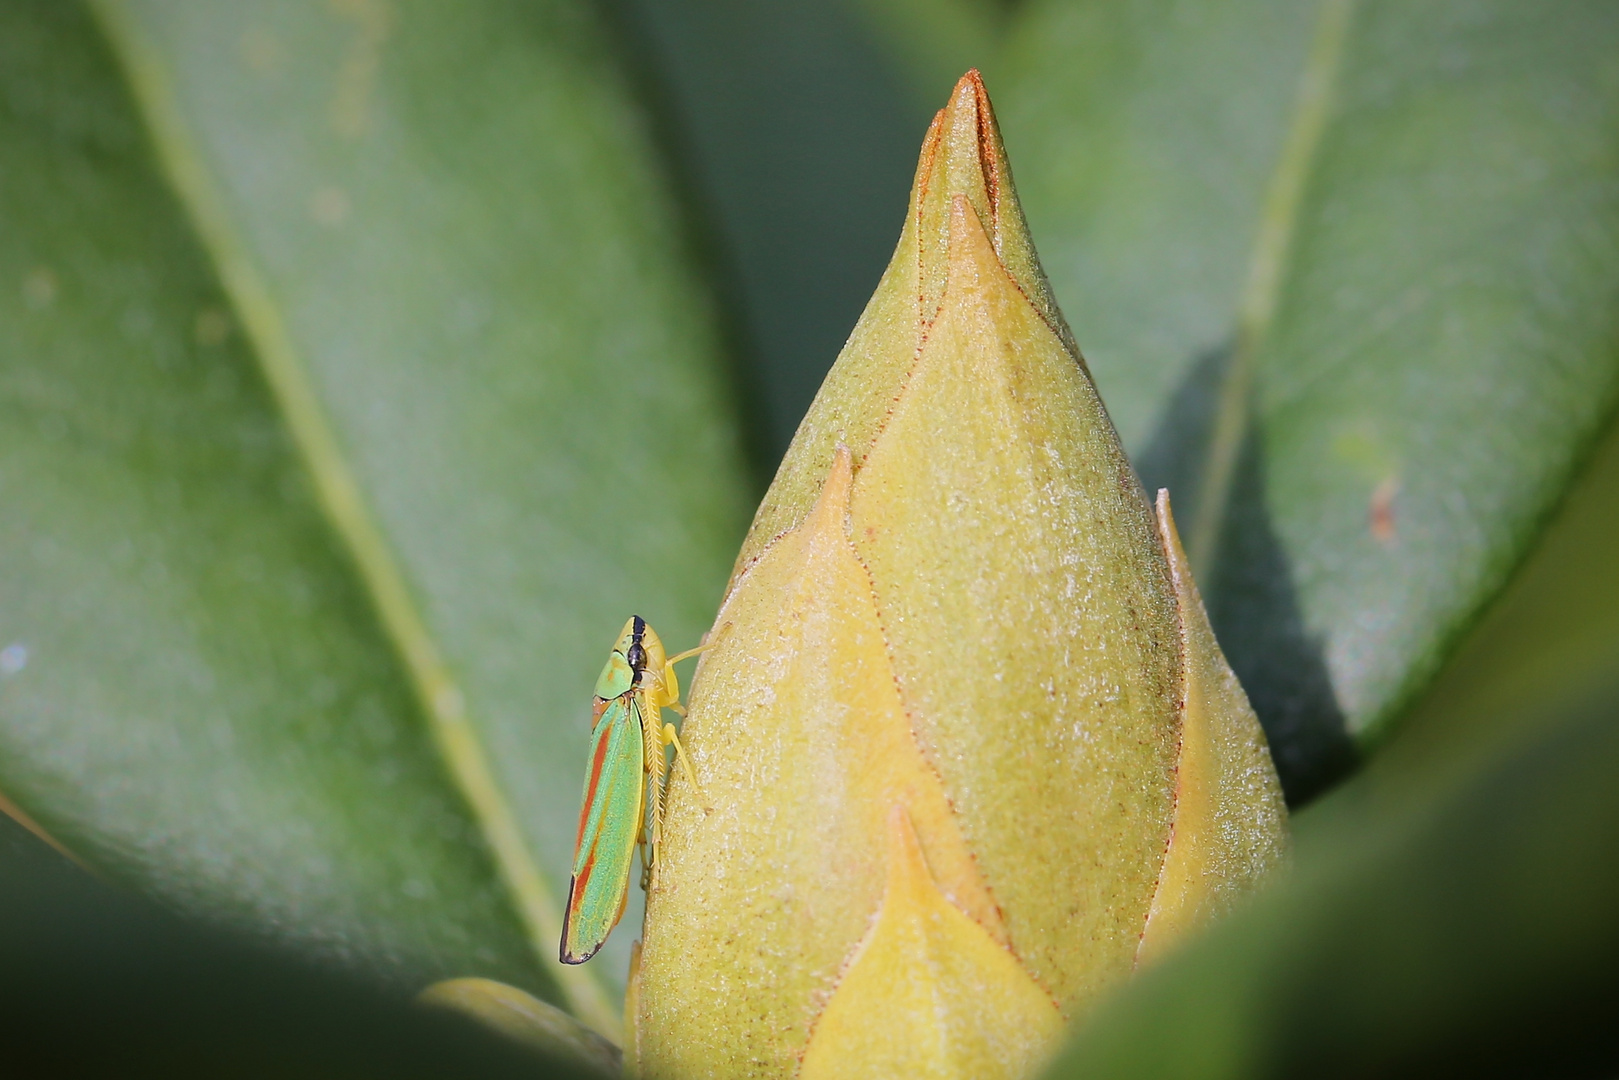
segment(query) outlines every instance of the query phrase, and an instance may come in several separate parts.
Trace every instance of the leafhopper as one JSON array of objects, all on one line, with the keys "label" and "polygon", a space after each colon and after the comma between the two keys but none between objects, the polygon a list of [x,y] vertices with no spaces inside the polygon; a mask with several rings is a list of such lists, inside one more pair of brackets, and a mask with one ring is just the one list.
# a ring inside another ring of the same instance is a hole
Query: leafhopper
[{"label": "leafhopper", "polygon": [[657,634],[639,615],[626,623],[596,683],[591,750],[585,781],[573,866],[560,946],[560,961],[575,965],[590,959],[600,948],[624,912],[634,851],[641,850],[643,868],[642,885],[645,889],[657,859],[666,793],[666,747],[672,745],[689,782],[700,791],[674,726],[662,722],[661,709],[668,708],[683,716],[674,664],[706,649],[707,645],[668,658]]}]

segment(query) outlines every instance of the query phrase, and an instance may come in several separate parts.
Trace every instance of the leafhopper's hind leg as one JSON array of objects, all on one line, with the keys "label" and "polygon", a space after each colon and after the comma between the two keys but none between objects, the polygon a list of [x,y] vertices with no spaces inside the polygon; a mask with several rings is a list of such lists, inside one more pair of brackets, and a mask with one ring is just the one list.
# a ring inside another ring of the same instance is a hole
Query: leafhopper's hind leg
[{"label": "leafhopper's hind leg", "polygon": [[660,723],[661,719],[657,705],[649,699],[640,708],[644,749],[647,796],[651,821],[649,847],[651,852],[643,851],[643,866],[642,883],[643,891],[649,887],[659,854],[664,806],[666,799],[666,763]]},{"label": "leafhopper's hind leg", "polygon": [[642,871],[640,879],[641,887],[645,892],[650,882],[651,862],[649,847],[649,836],[646,822],[645,811],[637,830],[636,846],[640,856]]},{"label": "leafhopper's hind leg", "polygon": [[670,666],[681,661],[702,653],[712,648],[717,644],[719,639],[717,634],[713,639],[693,648],[680,653],[668,659],[665,665]]},{"label": "leafhopper's hind leg", "polygon": [[[703,803],[705,810],[709,809],[707,797],[697,778],[682,744],[677,731],[673,724],[665,723],[662,727],[662,739],[663,743],[674,747],[676,759],[694,790]],[[667,798],[667,790],[664,797]]]},{"label": "leafhopper's hind leg", "polygon": [[680,690],[675,668],[676,663],[706,651],[719,642],[717,635],[708,642],[667,659],[661,672],[654,677],[646,689],[642,714],[643,733],[645,738],[648,797],[651,807],[650,860],[643,848],[642,888],[649,888],[659,855],[663,820],[667,807],[668,789],[664,748],[671,745],[675,748],[676,758],[692,786],[704,803],[705,812],[709,809],[706,796],[697,780],[674,725],[660,722],[659,709],[668,708],[684,719],[686,711],[680,702]]},{"label": "leafhopper's hind leg", "polygon": [[[658,706],[671,709],[681,716],[685,717],[685,709],[680,703],[680,688],[674,665],[684,660],[707,651],[719,643],[719,634],[701,645],[666,659],[656,687],[653,692]],[[721,632],[728,628],[729,623]]]}]

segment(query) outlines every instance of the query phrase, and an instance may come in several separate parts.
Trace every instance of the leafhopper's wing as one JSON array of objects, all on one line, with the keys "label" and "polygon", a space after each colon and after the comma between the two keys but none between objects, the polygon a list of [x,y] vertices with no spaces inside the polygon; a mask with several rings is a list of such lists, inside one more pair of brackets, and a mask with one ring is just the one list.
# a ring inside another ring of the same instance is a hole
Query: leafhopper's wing
[{"label": "leafhopper's wing", "polygon": [[645,752],[639,702],[631,692],[608,701],[595,724],[581,810],[574,862],[560,949],[562,963],[581,964],[597,952],[623,913],[632,862],[644,816]]}]

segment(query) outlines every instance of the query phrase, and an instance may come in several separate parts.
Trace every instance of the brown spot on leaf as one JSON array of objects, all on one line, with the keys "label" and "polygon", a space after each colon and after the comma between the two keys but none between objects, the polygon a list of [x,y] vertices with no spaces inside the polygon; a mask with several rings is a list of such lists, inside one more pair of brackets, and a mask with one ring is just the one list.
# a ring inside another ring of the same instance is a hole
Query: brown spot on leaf
[{"label": "brown spot on leaf", "polygon": [[1370,533],[1376,541],[1385,545],[1393,542],[1396,537],[1396,522],[1394,501],[1398,494],[1400,485],[1397,477],[1390,476],[1381,481],[1372,492],[1368,510],[1368,525]]}]

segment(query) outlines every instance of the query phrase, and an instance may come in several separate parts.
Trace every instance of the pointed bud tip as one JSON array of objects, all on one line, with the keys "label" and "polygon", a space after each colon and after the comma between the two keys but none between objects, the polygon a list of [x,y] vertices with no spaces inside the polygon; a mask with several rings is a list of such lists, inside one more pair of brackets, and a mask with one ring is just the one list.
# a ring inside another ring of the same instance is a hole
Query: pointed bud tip
[{"label": "pointed bud tip", "polygon": [[1156,959],[1166,948],[1222,911],[1269,873],[1286,850],[1287,812],[1259,722],[1215,638],[1178,533],[1168,489],[1158,489],[1156,504],[1158,534],[1170,572],[1180,616],[1184,690],[1172,832],[1137,952],[1137,964]]},{"label": "pointed bud tip", "polygon": [[993,212],[1004,170],[1004,150],[987,91],[977,69],[972,69],[958,80],[944,109],[940,110],[937,121],[943,151],[942,163],[949,194],[968,193],[976,202],[983,197],[989,204],[979,209]]},{"label": "pointed bud tip", "polygon": [[852,453],[846,445],[840,442],[835,448],[833,463],[827,475],[819,496],[806,521],[815,523],[818,527],[835,531],[835,535],[842,535],[845,529],[853,470]]},{"label": "pointed bud tip", "polygon": [[976,112],[988,104],[988,97],[984,82],[978,69],[974,68],[966,72],[958,81],[952,91],[949,108],[971,108]]},{"label": "pointed bud tip", "polygon": [[959,78],[945,107],[935,115],[922,148],[912,195],[912,214],[901,242],[901,252],[917,259],[921,321],[930,322],[937,309],[944,278],[953,199],[963,195],[976,213],[993,250],[1012,277],[1077,360],[1079,352],[1051,294],[1018,200],[1008,158],[992,105],[980,73],[974,68]]},{"label": "pointed bud tip", "polygon": [[931,154],[937,147],[938,138],[947,121],[959,116],[970,117],[976,124],[982,111],[981,105],[988,106],[988,96],[981,76],[977,69],[972,69],[959,78],[951,92],[945,106],[936,111],[923,144],[922,155],[924,167],[928,162]]}]

